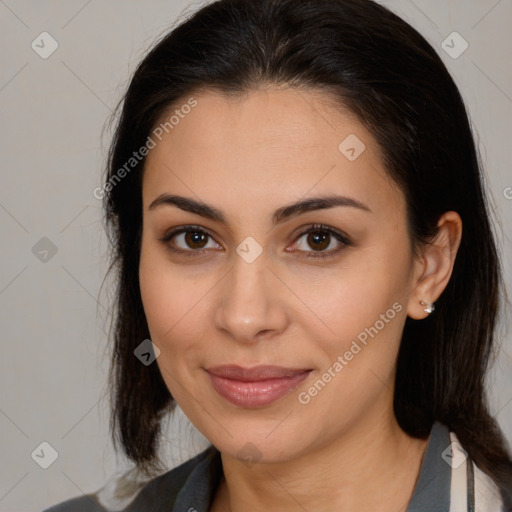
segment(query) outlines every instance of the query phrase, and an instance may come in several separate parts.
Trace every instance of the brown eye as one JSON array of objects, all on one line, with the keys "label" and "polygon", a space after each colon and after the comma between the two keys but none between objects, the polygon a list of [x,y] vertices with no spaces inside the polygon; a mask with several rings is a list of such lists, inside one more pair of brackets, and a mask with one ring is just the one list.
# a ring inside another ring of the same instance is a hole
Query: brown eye
[{"label": "brown eye", "polygon": [[[163,238],[159,239],[167,248],[173,252],[191,256],[200,255],[204,253],[203,249],[214,248],[220,247],[218,244],[214,243],[213,237],[207,232],[202,229],[196,228],[193,225],[176,229],[165,235]],[[210,240],[213,242],[213,246],[207,247]]]},{"label": "brown eye", "polygon": [[309,232],[307,239],[307,244],[315,250],[322,250],[328,247],[329,245],[331,235],[325,232],[318,231],[314,232]]},{"label": "brown eye", "polygon": [[299,252],[304,253],[305,257],[324,257],[333,256],[347,246],[353,245],[347,236],[338,231],[333,228],[321,225],[310,226],[299,235],[295,244]]},{"label": "brown eye", "polygon": [[184,239],[185,243],[192,249],[203,249],[206,244],[208,240],[209,235],[203,232],[197,231],[186,231]]}]

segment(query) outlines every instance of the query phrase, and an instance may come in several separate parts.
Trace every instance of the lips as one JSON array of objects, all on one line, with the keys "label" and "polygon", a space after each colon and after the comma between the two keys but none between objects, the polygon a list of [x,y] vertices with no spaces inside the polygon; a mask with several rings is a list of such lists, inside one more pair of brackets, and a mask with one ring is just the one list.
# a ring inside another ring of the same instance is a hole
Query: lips
[{"label": "lips", "polygon": [[276,366],[263,365],[250,368],[246,368],[235,365],[223,365],[206,369],[212,386],[218,394],[234,405],[251,408],[265,406],[270,404],[292,391],[311,373],[312,369],[295,369]]}]

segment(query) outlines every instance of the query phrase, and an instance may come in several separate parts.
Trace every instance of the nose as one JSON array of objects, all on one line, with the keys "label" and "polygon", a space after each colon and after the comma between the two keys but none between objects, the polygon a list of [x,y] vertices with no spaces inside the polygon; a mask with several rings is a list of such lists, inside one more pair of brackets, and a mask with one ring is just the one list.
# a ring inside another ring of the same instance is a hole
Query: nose
[{"label": "nose", "polygon": [[234,255],[234,264],[218,288],[219,298],[214,314],[214,324],[216,328],[225,332],[234,340],[244,343],[253,343],[265,338],[270,338],[284,331],[289,321],[283,295],[283,285],[268,266],[268,261],[264,252],[254,261],[249,263],[237,254]]}]

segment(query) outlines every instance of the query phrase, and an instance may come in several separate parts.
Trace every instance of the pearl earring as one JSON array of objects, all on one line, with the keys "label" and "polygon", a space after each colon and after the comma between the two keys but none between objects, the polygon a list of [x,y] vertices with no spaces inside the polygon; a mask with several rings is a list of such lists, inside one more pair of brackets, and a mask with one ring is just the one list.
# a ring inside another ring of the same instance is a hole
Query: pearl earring
[{"label": "pearl earring", "polygon": [[435,304],[433,303],[428,303],[424,301],[420,301],[420,303],[422,306],[426,306],[424,310],[425,312],[429,314],[433,312],[435,309]]}]

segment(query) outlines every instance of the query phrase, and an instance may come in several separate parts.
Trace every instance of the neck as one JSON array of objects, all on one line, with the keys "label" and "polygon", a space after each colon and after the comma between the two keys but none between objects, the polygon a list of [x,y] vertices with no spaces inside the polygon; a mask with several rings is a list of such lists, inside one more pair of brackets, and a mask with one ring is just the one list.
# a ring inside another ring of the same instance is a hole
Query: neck
[{"label": "neck", "polygon": [[320,512],[336,510],[351,512],[366,510],[392,511],[405,510],[412,496],[428,441],[412,438],[399,428],[396,418],[392,415],[377,421],[364,420],[364,424],[356,424],[333,442],[313,448],[296,458],[277,463],[259,463],[249,467],[235,458],[222,454],[223,475],[210,512],[239,512],[249,510],[256,512],[268,512],[268,510],[295,511],[302,509]]}]

